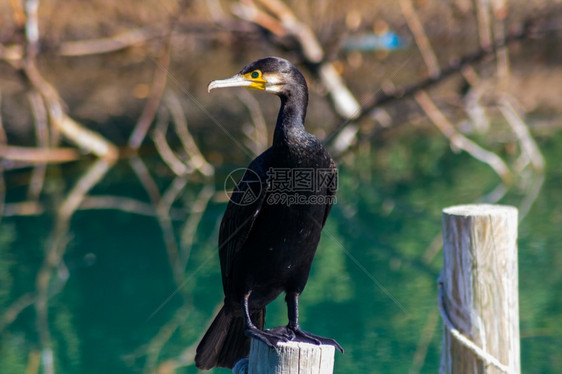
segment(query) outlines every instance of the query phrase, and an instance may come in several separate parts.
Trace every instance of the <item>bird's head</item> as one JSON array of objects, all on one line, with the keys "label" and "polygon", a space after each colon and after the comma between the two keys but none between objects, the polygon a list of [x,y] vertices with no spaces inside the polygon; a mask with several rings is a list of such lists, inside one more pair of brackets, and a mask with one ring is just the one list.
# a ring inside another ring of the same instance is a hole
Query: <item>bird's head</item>
[{"label": "bird's head", "polygon": [[232,77],[225,79],[211,81],[208,86],[208,91],[218,88],[235,87],[244,87],[256,89],[276,94],[280,96],[287,96],[295,90],[307,90],[306,81],[302,75],[295,66],[288,61],[284,59],[276,57],[268,57],[253,62],[247,65],[237,74]]}]

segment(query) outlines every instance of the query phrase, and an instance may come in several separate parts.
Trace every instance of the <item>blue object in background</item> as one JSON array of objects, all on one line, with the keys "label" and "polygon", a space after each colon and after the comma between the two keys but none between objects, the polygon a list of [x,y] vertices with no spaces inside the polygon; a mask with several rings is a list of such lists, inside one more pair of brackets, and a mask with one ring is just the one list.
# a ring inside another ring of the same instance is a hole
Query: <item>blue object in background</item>
[{"label": "blue object in background", "polygon": [[362,51],[385,50],[393,50],[404,49],[409,45],[408,41],[391,31],[386,31],[382,34],[374,33],[346,38],[343,44],[343,50],[348,51],[357,50]]}]

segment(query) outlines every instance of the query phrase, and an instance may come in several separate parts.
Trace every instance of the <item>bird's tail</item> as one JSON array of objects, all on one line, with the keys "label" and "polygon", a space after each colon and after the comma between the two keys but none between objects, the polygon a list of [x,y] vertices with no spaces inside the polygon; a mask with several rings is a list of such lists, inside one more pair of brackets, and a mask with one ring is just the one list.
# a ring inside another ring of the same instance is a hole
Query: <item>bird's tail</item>
[{"label": "bird's tail", "polygon": [[[198,369],[206,370],[216,367],[221,367],[232,368],[238,360],[248,356],[250,347],[250,338],[244,334],[245,325],[243,316],[237,316],[225,310],[223,306],[203,337],[196,350],[195,363]],[[265,321],[265,308],[252,313],[252,320],[258,328],[263,329]]]}]

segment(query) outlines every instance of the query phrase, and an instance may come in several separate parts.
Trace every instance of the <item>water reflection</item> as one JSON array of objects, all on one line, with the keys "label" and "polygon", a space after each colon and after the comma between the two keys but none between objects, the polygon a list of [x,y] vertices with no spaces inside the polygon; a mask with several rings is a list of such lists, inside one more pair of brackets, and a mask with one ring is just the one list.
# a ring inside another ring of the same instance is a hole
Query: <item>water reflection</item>
[{"label": "water reflection", "polygon": [[[161,160],[135,157],[114,164],[100,159],[93,162],[47,167],[43,197],[34,201],[27,200],[28,185],[20,182],[33,175],[32,169],[6,173],[5,214],[0,228],[2,279],[1,304],[2,370],[20,372],[40,366],[44,372],[151,372],[178,369],[193,372],[194,347],[221,300],[220,277],[216,247],[218,223],[223,212],[225,196],[220,179],[230,170],[220,168],[216,179],[172,175]],[[443,139],[411,137],[380,148],[382,154],[411,141],[435,152],[435,164],[413,165],[407,170],[372,159],[368,153],[341,162],[338,202],[327,225],[302,303],[302,324],[315,333],[338,337],[346,347],[346,354],[336,358],[336,370],[343,372],[435,372],[439,361],[440,323],[435,302],[435,283],[440,267],[440,208],[450,204],[480,200],[516,203],[524,216],[521,232],[521,321],[523,341],[523,367],[539,365],[548,371],[556,360],[536,362],[539,346],[543,357],[553,359],[557,325],[546,315],[561,280],[556,274],[557,246],[544,246],[560,238],[556,228],[560,223],[560,198],[556,193],[561,170],[547,174],[545,187],[541,189],[545,177],[536,175],[518,188],[493,187],[498,178],[486,168],[467,157],[450,155]],[[281,300],[268,307],[268,326],[283,324],[286,318]],[[545,141],[546,158],[557,159],[561,136]],[[539,248],[551,262],[537,261],[527,248]],[[540,297],[527,285],[537,281],[545,280]],[[542,326],[542,337],[537,337],[533,326]],[[419,183],[404,184],[413,174]],[[367,167],[373,172],[362,176],[361,167]],[[474,181],[469,184],[461,182],[464,177]],[[529,310],[528,299],[537,304]],[[561,308],[555,308],[552,313],[560,315]],[[533,232],[538,220],[541,230]],[[463,178],[457,176],[461,164]],[[67,187],[62,180],[73,180]]]}]

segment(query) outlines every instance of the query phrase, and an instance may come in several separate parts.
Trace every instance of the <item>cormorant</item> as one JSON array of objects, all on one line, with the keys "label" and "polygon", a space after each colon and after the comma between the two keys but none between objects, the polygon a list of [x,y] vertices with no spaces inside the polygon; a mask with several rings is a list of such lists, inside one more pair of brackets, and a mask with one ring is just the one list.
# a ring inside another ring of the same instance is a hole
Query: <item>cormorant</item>
[{"label": "cormorant", "polygon": [[[298,299],[306,284],[322,230],[331,208],[337,186],[337,170],[334,162],[320,141],[305,130],[304,123],[308,101],[308,90],[304,76],[287,59],[268,57],[249,64],[233,77],[210,82],[208,90],[227,87],[248,87],[275,94],[282,100],[274,133],[272,146],[251,162],[232,195],[221,223],[219,235],[219,253],[224,294],[224,304],[196,349],[195,365],[202,370],[217,367],[233,367],[238,360],[248,356],[251,336],[273,346],[280,341],[298,341],[332,345],[342,352],[342,348],[335,340],[317,336],[301,330],[298,320]],[[281,292],[286,292],[289,325],[264,331],[266,305],[276,299]]]}]

